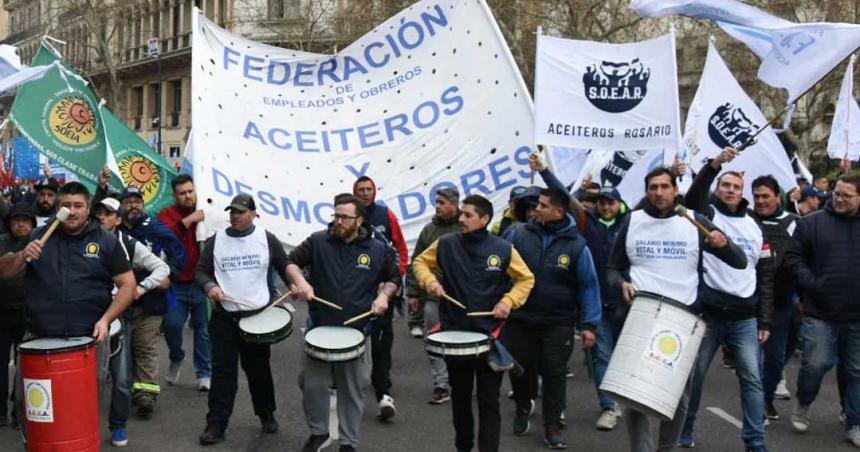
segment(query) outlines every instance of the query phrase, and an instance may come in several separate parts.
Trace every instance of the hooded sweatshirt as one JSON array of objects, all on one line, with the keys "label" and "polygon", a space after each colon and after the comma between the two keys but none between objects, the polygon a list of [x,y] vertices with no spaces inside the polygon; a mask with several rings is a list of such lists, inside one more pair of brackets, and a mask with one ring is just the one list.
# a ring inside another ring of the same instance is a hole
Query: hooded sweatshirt
[{"label": "hooded sweatshirt", "polygon": [[362,176],[355,181],[353,188],[353,194],[357,194],[357,185],[359,182],[370,181],[373,187],[373,197],[370,206],[366,208],[364,219],[373,229],[386,238],[396,251],[401,276],[405,274],[408,261],[408,249],[400,226],[396,216],[387,206],[376,203],[376,198],[377,190],[375,182],[368,176]]}]

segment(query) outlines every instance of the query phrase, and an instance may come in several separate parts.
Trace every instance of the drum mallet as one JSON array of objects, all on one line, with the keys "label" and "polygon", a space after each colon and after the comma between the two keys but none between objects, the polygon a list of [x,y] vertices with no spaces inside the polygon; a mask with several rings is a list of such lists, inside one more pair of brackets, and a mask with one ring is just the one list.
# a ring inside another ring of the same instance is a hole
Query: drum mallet
[{"label": "drum mallet", "polygon": [[682,205],[675,206],[675,212],[686,219],[699,229],[698,230],[704,234],[705,236],[709,235],[711,231],[704,227],[700,222],[696,220],[688,214],[688,210]]},{"label": "drum mallet", "polygon": [[311,299],[317,302],[325,305],[337,310],[342,310],[344,309],[340,306],[334,303],[327,301],[316,296],[315,296]]},{"label": "drum mallet", "polygon": [[441,295],[449,301],[455,305],[465,310],[466,309],[465,305],[464,305],[455,299],[446,294]]},{"label": "drum mallet", "polygon": [[[70,214],[69,209],[65,207],[61,207],[57,212],[54,220],[43,234],[39,241],[40,245],[44,245],[47,241],[52,235],[58,226],[61,222],[66,220]],[[32,260],[28,255],[24,260],[29,264]]]},{"label": "drum mallet", "polygon": [[359,321],[371,316],[374,312],[371,310],[364,313],[354,317],[347,320],[342,324],[347,325]]},{"label": "drum mallet", "polygon": [[479,311],[475,312],[470,312],[466,314],[469,317],[485,317],[492,316],[494,315],[494,311]]}]

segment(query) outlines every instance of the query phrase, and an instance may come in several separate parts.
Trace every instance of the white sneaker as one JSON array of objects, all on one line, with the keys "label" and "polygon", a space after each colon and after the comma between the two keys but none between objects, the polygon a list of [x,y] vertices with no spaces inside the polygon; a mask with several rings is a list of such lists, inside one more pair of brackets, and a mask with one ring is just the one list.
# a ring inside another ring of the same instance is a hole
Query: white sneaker
[{"label": "white sneaker", "polygon": [[596,429],[603,431],[608,431],[612,430],[617,426],[619,418],[621,417],[621,411],[619,405],[616,403],[614,407],[610,409],[603,410],[599,418],[596,423]]},{"label": "white sneaker", "polygon": [[380,411],[379,414],[379,419],[384,421],[390,419],[396,414],[396,410],[393,398],[388,395],[383,395],[378,405]]},{"label": "white sneaker", "polygon": [[775,399],[784,400],[790,400],[791,396],[786,384],[784,377],[778,384],[775,391],[774,396]]},{"label": "white sneaker", "polygon": [[202,377],[204,378],[198,378],[197,381],[197,387],[198,391],[203,392],[207,392],[210,390],[211,386],[211,378],[207,377]]},{"label": "white sneaker", "polygon": [[808,413],[809,409],[809,406],[803,406],[798,403],[793,414],[791,418],[791,422],[792,428],[795,432],[800,433],[804,433],[808,431],[810,422],[810,418]]},{"label": "white sneaker", "polygon": [[850,429],[846,432],[846,439],[855,447],[860,448],[860,426],[855,426]]},{"label": "white sneaker", "polygon": [[420,326],[415,326],[411,328],[409,334],[410,332],[411,337],[415,338],[419,338],[423,337],[423,332]]},{"label": "white sneaker", "polygon": [[169,365],[165,379],[167,383],[172,385],[178,382],[180,376],[182,361],[176,362],[171,361]]}]

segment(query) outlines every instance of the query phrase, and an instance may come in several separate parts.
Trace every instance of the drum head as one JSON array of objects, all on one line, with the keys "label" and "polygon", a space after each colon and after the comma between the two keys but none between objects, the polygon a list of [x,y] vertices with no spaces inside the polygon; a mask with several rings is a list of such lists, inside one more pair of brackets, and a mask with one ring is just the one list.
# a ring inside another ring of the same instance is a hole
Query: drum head
[{"label": "drum head", "polygon": [[472,344],[487,340],[489,337],[487,334],[469,331],[443,331],[428,335],[426,341],[449,344]]},{"label": "drum head", "polygon": [[109,336],[112,337],[119,333],[121,329],[121,322],[119,319],[115,319],[111,322],[109,330]]},{"label": "drum head", "polygon": [[363,334],[359,331],[351,327],[331,326],[320,326],[312,329],[306,333],[305,340],[308,344],[321,349],[332,350],[338,350],[352,348],[362,343],[365,339]]},{"label": "drum head", "polygon": [[19,349],[22,353],[39,354],[45,354],[71,351],[88,347],[94,343],[93,337],[80,337],[60,338],[46,337],[31,340],[24,342],[19,345]]},{"label": "drum head", "polygon": [[280,330],[291,323],[292,319],[291,315],[287,309],[281,306],[276,307],[249,317],[242,318],[239,322],[240,329],[251,334],[265,334]]}]

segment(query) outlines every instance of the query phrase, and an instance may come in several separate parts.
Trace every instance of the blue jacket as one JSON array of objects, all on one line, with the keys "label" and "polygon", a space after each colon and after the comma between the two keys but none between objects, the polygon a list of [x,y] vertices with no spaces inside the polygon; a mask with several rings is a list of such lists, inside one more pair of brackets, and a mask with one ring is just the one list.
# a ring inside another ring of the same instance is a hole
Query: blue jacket
[{"label": "blue jacket", "polygon": [[[165,261],[171,269],[170,279],[174,280],[181,274],[186,258],[182,244],[171,230],[157,219],[152,217],[147,214],[143,214],[136,224],[129,228],[122,224],[120,229],[149,248],[157,256],[162,257],[162,252],[167,255]],[[175,304],[175,295],[172,287],[166,291],[159,289],[151,290],[135,301],[134,305],[143,308],[145,315],[160,315],[169,311]],[[135,277],[140,281],[143,275],[142,270],[136,270]]]},{"label": "blue jacket", "polygon": [[581,327],[594,331],[601,318],[601,307],[599,283],[590,251],[583,237],[578,233],[575,220],[568,213],[562,224],[555,227],[539,224],[534,219],[525,224],[519,224],[512,227],[507,236],[508,241],[512,243],[535,276],[535,285],[525,305],[511,314],[513,318],[529,323],[541,325],[576,325],[582,309]]}]

